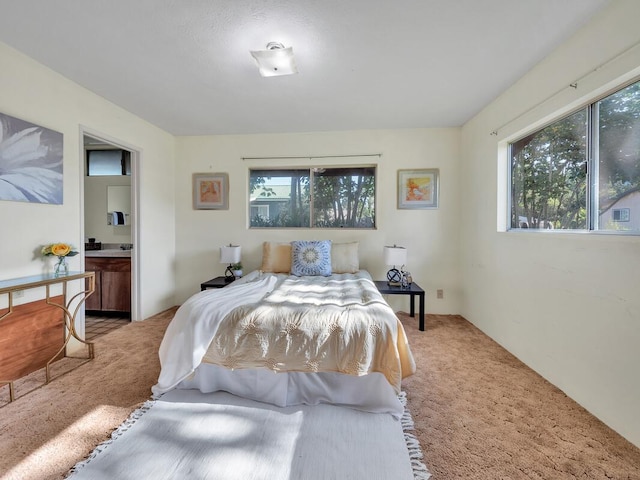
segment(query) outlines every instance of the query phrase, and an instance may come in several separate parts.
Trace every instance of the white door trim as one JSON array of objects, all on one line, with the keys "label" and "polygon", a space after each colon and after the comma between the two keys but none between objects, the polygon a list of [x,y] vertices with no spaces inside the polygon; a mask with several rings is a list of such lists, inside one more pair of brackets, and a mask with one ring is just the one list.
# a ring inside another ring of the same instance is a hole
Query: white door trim
[{"label": "white door trim", "polygon": [[[80,157],[85,163],[84,142],[84,135],[88,136],[131,152],[131,167],[132,173],[131,184],[132,188],[131,207],[131,227],[133,248],[131,252],[132,286],[131,297],[131,321],[143,320],[141,312],[141,291],[140,284],[141,280],[140,265],[141,261],[140,224],[140,173],[142,150],[138,147],[109,136],[80,124]],[[84,178],[86,165],[82,165],[80,169],[80,221],[82,235],[84,236]],[[81,265],[84,271],[84,237],[80,243]]]}]

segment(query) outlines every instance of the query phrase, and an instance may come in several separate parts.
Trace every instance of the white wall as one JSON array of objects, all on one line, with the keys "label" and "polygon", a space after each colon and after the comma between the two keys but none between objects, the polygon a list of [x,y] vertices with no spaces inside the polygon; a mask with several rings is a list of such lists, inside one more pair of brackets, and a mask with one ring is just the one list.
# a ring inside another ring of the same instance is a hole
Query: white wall
[{"label": "white wall", "polygon": [[[64,196],[62,205],[52,205],[6,201],[0,201],[0,280],[43,273],[52,269],[52,262],[44,263],[39,254],[39,246],[59,240],[69,242],[78,247],[83,245],[82,221],[81,217],[82,153],[81,125],[106,136],[137,147],[141,151],[140,170],[140,219],[141,235],[139,249],[141,257],[142,284],[141,297],[143,318],[174,305],[174,255],[175,251],[174,200],[174,137],[99,97],[4,44],[0,44],[0,112],[61,132],[64,136]],[[71,270],[83,269],[82,256],[75,256],[70,259]]]},{"label": "white wall", "polygon": [[[458,313],[460,296],[458,268],[459,194],[458,183],[459,129],[417,129],[296,134],[181,137],[177,139],[177,157],[181,165],[176,174],[177,300],[179,304],[199,289],[199,283],[224,273],[225,266],[219,264],[219,246],[231,243],[242,246],[242,258],[246,273],[260,267],[263,241],[289,241],[299,239],[330,239],[336,242],[360,240],[361,267],[368,269],[376,279],[384,279],[388,268],[382,261],[382,246],[395,243],[408,248],[408,267],[416,282],[427,291],[427,312]],[[382,152],[382,157],[313,160],[313,165],[378,164],[377,215],[378,229],[373,231],[321,229],[248,229],[248,167],[311,166],[310,160],[261,160],[243,161],[240,157],[315,155],[344,155]],[[434,210],[400,210],[396,209],[397,169],[440,168],[440,209]],[[228,172],[230,180],[229,211],[193,210],[192,205],[192,174],[199,172]],[[408,300],[404,298],[388,298],[394,309],[408,311]],[[436,288],[444,289],[444,300],[435,300]]]},{"label": "white wall", "polygon": [[[640,446],[640,297],[640,237],[538,232],[498,232],[497,226],[498,207],[504,199],[505,164],[498,161],[499,146],[523,130],[567,108],[583,102],[640,72],[640,47],[629,48],[640,42],[640,1],[615,1],[593,21],[535,68],[465,126],[462,131],[461,193],[462,311],[464,316],[530,366],[636,445]],[[578,79],[577,89],[568,86]],[[489,134],[498,128],[498,136]]]}]

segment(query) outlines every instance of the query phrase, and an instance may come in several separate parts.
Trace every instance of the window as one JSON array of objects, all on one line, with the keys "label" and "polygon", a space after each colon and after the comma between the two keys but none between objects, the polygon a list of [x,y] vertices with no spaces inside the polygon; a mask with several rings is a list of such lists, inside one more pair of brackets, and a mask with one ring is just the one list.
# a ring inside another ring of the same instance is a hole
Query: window
[{"label": "window", "polygon": [[118,149],[114,150],[98,149],[96,150],[87,150],[86,155],[87,167],[86,171],[88,176],[110,176],[131,175],[131,169],[130,152],[125,150]]},{"label": "window", "polygon": [[263,221],[268,221],[270,217],[269,211],[269,205],[262,205],[259,204],[255,205],[251,205],[251,218],[256,217]]},{"label": "window", "polygon": [[628,208],[624,208],[622,209],[613,209],[612,212],[613,221],[620,222],[628,222],[630,218],[630,209]]},{"label": "window", "polygon": [[510,169],[510,225],[512,229],[549,229],[574,230],[629,231],[640,233],[640,81],[622,89],[509,145]]},{"label": "window", "polygon": [[268,227],[283,228],[375,228],[375,166],[358,166],[352,167],[290,169],[251,169],[249,181],[250,228]]}]

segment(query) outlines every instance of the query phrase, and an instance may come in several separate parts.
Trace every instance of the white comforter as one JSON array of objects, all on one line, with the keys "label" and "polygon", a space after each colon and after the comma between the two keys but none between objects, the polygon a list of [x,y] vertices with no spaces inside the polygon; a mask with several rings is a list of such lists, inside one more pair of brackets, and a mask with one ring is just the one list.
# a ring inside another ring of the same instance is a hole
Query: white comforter
[{"label": "white comforter", "polygon": [[152,392],[159,394],[175,388],[198,388],[203,391],[225,390],[255,399],[279,405],[326,402],[360,406],[369,411],[388,411],[398,414],[397,396],[402,378],[413,373],[415,366],[402,326],[375,287],[368,273],[362,270],[359,274],[329,277],[292,277],[255,272],[224,289],[201,292],[190,298],[177,312],[166,333],[160,348],[161,374]]}]

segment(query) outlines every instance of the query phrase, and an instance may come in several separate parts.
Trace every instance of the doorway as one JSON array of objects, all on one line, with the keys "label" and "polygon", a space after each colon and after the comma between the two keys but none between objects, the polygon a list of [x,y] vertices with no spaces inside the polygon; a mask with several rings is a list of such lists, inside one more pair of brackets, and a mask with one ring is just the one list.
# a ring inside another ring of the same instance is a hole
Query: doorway
[{"label": "doorway", "polygon": [[[141,320],[139,280],[140,276],[138,190],[139,192],[139,150],[132,146],[85,128],[81,128],[81,155],[82,161],[81,176],[81,232],[83,241],[81,249],[83,269],[87,269],[89,263],[93,271],[97,262],[107,264],[112,252],[120,264],[130,254],[130,277],[118,287],[116,276],[108,271],[96,274],[96,291],[88,300],[85,310],[104,316],[122,317],[123,307],[109,305],[109,296],[127,294],[130,307],[128,318],[132,321]],[[120,174],[112,175],[113,171],[102,171],[102,175],[88,176],[89,170],[101,169],[112,160],[103,160],[110,155],[100,155],[99,152],[122,152],[122,169]],[[104,292],[99,291],[99,276],[107,280]],[[98,152],[90,168],[88,151]],[[123,305],[120,298],[117,305]]]}]

